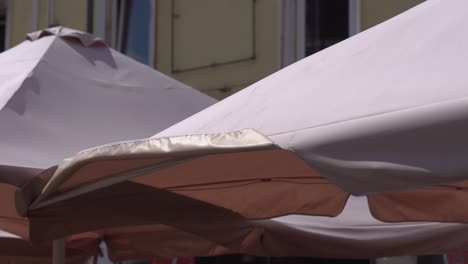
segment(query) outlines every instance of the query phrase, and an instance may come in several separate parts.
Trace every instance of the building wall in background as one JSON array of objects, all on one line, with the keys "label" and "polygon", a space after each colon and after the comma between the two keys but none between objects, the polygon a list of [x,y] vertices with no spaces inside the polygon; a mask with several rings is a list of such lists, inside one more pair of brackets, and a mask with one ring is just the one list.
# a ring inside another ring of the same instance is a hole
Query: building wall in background
[{"label": "building wall in background", "polygon": [[37,25],[37,29],[40,29],[47,28],[49,24],[49,1],[47,0],[35,0],[38,1],[38,6]]},{"label": "building wall in background", "polygon": [[159,0],[157,7],[157,18],[156,65],[158,70],[175,78],[216,98],[223,98],[253,83],[277,70],[278,40],[278,1],[266,0],[196,0]]},{"label": "building wall in background", "polygon": [[[8,2],[11,15],[10,32],[10,47],[18,44],[24,40],[27,33],[44,28],[51,24],[59,24],[63,26],[70,27],[81,30],[86,30],[87,20],[87,1],[83,0],[76,1],[62,0],[13,0]],[[54,13],[49,14],[49,10]]]},{"label": "building wall in background", "polygon": [[32,19],[31,15],[32,13],[32,7],[31,0],[15,0],[13,1],[9,1],[7,8],[9,9],[8,12],[11,12],[10,23],[7,27],[10,27],[10,42],[9,47],[16,45],[23,41],[25,39],[25,35],[31,31]]},{"label": "building wall in background", "polygon": [[0,53],[8,47],[7,31],[7,27],[6,26],[8,18],[7,13],[7,1],[5,0],[0,0]]},{"label": "building wall in background", "polygon": [[[74,1],[66,0],[53,0],[53,10],[54,12],[52,24],[58,24],[67,27],[71,27],[83,31],[87,31],[87,21],[88,1],[84,0],[72,0]],[[39,0],[42,1],[47,1],[45,0]]]},{"label": "building wall in background", "polygon": [[361,0],[361,30],[364,30],[374,26],[399,14],[425,1],[423,0]]}]

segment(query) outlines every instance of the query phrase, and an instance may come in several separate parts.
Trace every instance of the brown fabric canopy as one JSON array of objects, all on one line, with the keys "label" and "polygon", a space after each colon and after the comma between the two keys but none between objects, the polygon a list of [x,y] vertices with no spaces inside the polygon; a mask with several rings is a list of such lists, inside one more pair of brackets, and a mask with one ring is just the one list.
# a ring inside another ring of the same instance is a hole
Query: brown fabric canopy
[{"label": "brown fabric canopy", "polygon": [[[38,264],[52,263],[52,249],[51,245],[32,245],[29,239],[29,220],[18,215],[15,206],[15,192],[26,180],[34,175],[35,170],[21,170],[20,168],[0,166],[0,177],[4,176],[8,173],[14,173],[16,176],[10,184],[0,183],[0,262],[24,264],[29,263]],[[66,254],[69,256],[66,263],[77,264],[82,264],[91,259],[98,254],[98,246],[99,240],[86,238],[70,237],[67,240],[67,245]]]},{"label": "brown fabric canopy", "polygon": [[[48,264],[52,263],[52,247],[32,245],[29,242],[20,238],[4,237],[0,237],[0,263],[23,264]],[[66,263],[69,264],[79,264],[92,263],[92,259],[89,254],[84,254],[82,250],[77,250],[70,248],[68,248],[66,253],[68,257]]]}]

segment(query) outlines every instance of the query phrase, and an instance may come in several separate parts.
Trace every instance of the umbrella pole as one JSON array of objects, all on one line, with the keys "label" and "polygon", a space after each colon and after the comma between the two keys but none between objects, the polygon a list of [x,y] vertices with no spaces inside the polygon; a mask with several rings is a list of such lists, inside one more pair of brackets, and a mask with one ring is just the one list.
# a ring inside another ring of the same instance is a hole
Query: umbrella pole
[{"label": "umbrella pole", "polygon": [[53,264],[65,264],[65,241],[62,239],[58,239],[53,241]]}]

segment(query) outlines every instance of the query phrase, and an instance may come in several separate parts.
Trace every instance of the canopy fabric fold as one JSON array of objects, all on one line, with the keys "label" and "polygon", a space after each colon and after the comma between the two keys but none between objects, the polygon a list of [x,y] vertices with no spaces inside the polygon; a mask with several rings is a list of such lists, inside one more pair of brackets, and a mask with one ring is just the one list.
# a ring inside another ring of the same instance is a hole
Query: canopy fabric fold
[{"label": "canopy fabric fold", "polygon": [[[167,190],[198,200],[208,201],[212,204],[228,208],[250,218],[267,218],[289,213],[280,204],[266,208],[262,205],[276,201],[277,196],[292,191],[297,191],[296,196],[282,198],[285,205],[295,204],[295,208],[289,208],[291,213],[318,214],[334,216],[340,212],[346,201],[347,194],[320,177],[291,152],[277,147],[260,134],[252,130],[246,130],[224,134],[200,135],[162,139],[153,139],[107,146],[81,152],[75,157],[64,162],[54,173],[47,185],[29,209],[42,207],[100,189],[117,184],[135,184]],[[309,191],[321,194],[321,198],[311,205],[308,195]],[[18,201],[17,208],[26,208],[30,201]],[[242,196],[237,196],[237,187],[242,187]],[[258,188],[266,188],[269,192],[258,192]],[[50,193],[59,191],[60,194],[50,197]],[[36,179],[41,180],[46,176],[39,175]],[[27,194],[23,197],[33,197],[35,195]],[[148,201],[142,200],[138,203],[144,204]],[[51,170],[43,173],[49,175]],[[35,181],[29,184],[36,185]],[[258,174],[264,175],[258,178]]]},{"label": "canopy fabric fold", "polygon": [[450,252],[464,252],[468,247],[466,237],[468,230],[468,224],[428,222],[410,222],[388,223],[377,220],[371,215],[365,197],[350,197],[342,213],[335,218],[300,215],[290,215],[269,220],[262,220],[256,221],[257,225],[264,226],[264,234],[261,247],[253,253],[267,255],[286,256],[290,255],[301,256],[314,256],[328,258],[375,258],[387,256],[442,254]]}]

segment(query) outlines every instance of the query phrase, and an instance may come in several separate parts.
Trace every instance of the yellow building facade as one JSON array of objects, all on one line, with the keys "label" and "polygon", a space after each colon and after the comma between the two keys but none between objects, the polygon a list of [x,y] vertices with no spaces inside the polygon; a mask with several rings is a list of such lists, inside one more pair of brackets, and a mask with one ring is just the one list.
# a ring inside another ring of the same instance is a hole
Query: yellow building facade
[{"label": "yellow building facade", "polygon": [[60,25],[90,32],[104,39],[113,47],[156,69],[212,96],[221,99],[300,59],[390,18],[422,2],[424,0],[93,0],[0,0],[0,33],[3,37],[4,48],[11,47],[24,40],[25,34],[52,25]]}]

